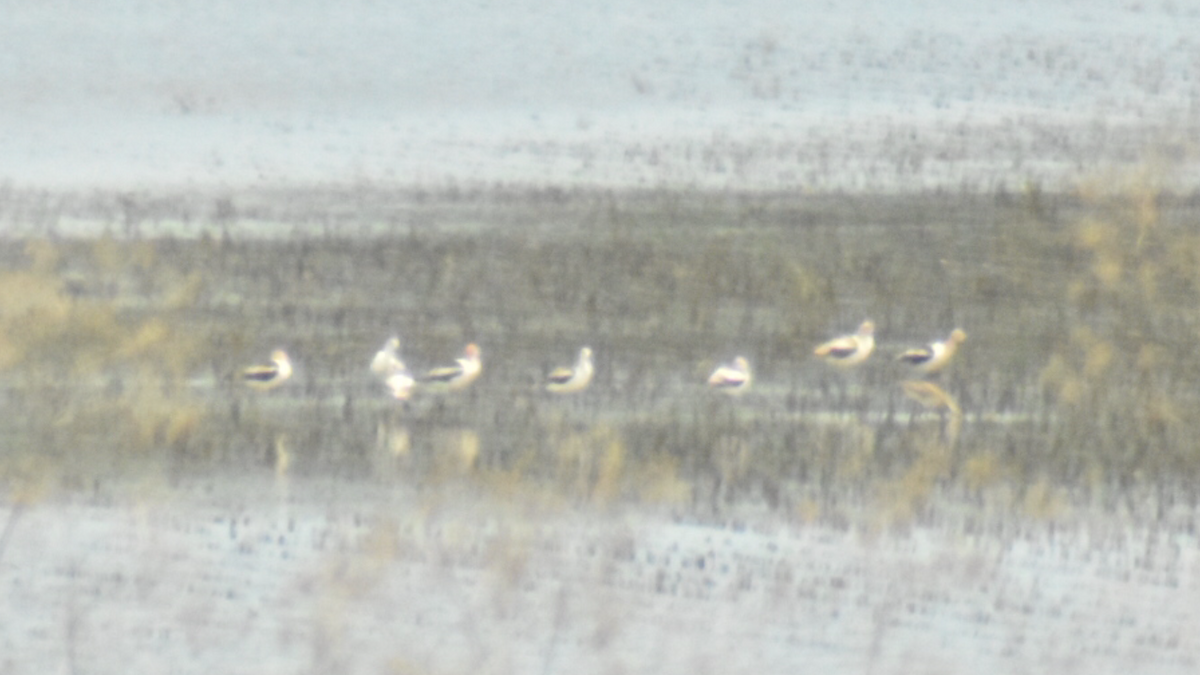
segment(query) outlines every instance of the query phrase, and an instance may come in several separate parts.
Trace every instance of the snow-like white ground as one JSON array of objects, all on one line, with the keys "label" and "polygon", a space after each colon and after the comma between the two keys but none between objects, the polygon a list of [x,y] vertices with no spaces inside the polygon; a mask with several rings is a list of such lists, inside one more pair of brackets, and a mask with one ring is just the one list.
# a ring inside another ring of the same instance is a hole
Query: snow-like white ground
[{"label": "snow-like white ground", "polygon": [[142,497],[53,500],[34,505],[17,520],[0,564],[0,670],[7,673],[380,673],[927,673],[1194,673],[1200,665],[1200,562],[1195,535],[1166,528],[1033,526],[998,537],[918,527],[900,534],[872,534],[796,522],[736,528],[685,524],[643,509],[538,507],[518,496],[498,502],[449,485],[419,497],[399,486],[359,481],[299,480],[283,486],[265,469],[255,475],[137,490]]},{"label": "snow-like white ground", "polygon": [[124,189],[325,183],[390,185],[511,184],[776,190],[1018,189],[1030,180],[1055,188],[1115,167],[1150,163],[1169,176],[1168,187],[1190,189],[1200,183],[1196,138],[1200,137],[1200,6],[1190,2],[978,1],[929,0],[903,3],[751,0],[579,3],[350,0],[346,2],[181,0],[164,3],[103,0],[91,3],[6,3],[0,33],[0,180],[20,188]]}]

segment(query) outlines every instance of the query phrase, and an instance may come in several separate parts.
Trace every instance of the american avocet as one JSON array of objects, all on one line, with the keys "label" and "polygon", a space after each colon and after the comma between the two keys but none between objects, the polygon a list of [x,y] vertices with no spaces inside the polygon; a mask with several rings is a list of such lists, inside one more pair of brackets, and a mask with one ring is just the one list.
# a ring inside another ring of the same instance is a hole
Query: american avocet
[{"label": "american avocet", "polygon": [[932,342],[925,346],[908,350],[899,355],[897,359],[910,365],[919,372],[925,374],[933,373],[941,369],[951,360],[960,344],[966,339],[967,335],[963,330],[957,328],[952,331],[947,340]]},{"label": "american avocet", "polygon": [[750,386],[752,379],[750,368],[746,358],[738,355],[732,362],[719,366],[710,376],[707,382],[708,386],[718,391],[732,395],[739,395],[745,392]]},{"label": "american avocet", "polygon": [[583,347],[580,351],[578,359],[573,367],[560,367],[548,374],[546,387],[547,391],[559,394],[568,394],[581,391],[589,385],[595,372],[592,357],[592,351],[590,347]]},{"label": "american avocet", "polygon": [[849,368],[860,364],[870,356],[875,346],[874,335],[874,323],[868,319],[862,323],[855,334],[848,335],[836,338],[820,345],[814,350],[814,354],[837,366]]},{"label": "american avocet", "polygon": [[242,372],[243,381],[252,388],[263,391],[272,389],[278,386],[289,378],[293,371],[289,356],[282,350],[274,350],[271,355],[271,365],[256,365],[245,368]]},{"label": "american avocet", "polygon": [[370,366],[370,371],[380,379],[393,397],[402,400],[409,399],[416,381],[399,355],[400,339],[394,336],[385,343],[383,347],[374,357]]},{"label": "american avocet", "polygon": [[477,379],[481,372],[481,355],[479,347],[472,342],[466,346],[463,357],[458,359],[456,365],[446,367],[436,368],[427,372],[418,380],[422,383],[427,384],[433,388],[445,391],[456,391],[464,389]]},{"label": "american avocet", "polygon": [[384,379],[384,384],[394,398],[401,400],[407,400],[411,395],[416,382],[414,378],[406,368],[402,368],[392,373]]},{"label": "american avocet", "polygon": [[383,347],[375,355],[370,366],[370,372],[381,379],[386,379],[392,374],[405,368],[403,361],[399,358],[400,338],[393,336],[387,340]]}]

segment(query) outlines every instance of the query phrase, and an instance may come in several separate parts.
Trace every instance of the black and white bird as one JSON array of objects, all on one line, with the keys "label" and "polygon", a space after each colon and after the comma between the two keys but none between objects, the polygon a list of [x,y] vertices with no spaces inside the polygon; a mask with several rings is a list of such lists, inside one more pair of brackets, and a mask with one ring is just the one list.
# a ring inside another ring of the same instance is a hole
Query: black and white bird
[{"label": "black and white bird", "polygon": [[261,391],[270,390],[280,385],[292,375],[293,369],[288,355],[282,350],[274,350],[271,355],[271,364],[256,365],[245,368],[242,372],[242,378],[245,383],[252,388]]},{"label": "black and white bird", "polygon": [[556,368],[547,376],[546,391],[558,394],[567,394],[579,392],[588,387],[594,375],[593,354],[591,348],[585,346],[580,351],[577,361],[574,366]]},{"label": "black and white bird", "polygon": [[710,388],[731,395],[740,395],[749,389],[752,379],[749,363],[745,357],[739,356],[729,363],[719,366],[709,377],[707,383]]},{"label": "black and white bird", "polygon": [[874,332],[875,326],[872,321],[868,320],[862,323],[856,333],[835,338],[818,346],[814,351],[815,355],[838,367],[848,368],[856,366],[864,362],[871,354],[875,348]]},{"label": "black and white bird", "polygon": [[478,378],[481,373],[482,368],[480,348],[476,344],[472,343],[466,346],[463,357],[457,359],[456,365],[436,368],[427,372],[418,379],[419,384],[428,386],[431,390],[449,392],[458,391],[466,388]]},{"label": "black and white bird", "polygon": [[968,335],[961,329],[957,328],[952,331],[947,339],[943,341],[934,341],[922,347],[907,350],[899,355],[896,359],[911,366],[921,374],[932,374],[942,369],[952,359],[958,348],[965,340]]}]

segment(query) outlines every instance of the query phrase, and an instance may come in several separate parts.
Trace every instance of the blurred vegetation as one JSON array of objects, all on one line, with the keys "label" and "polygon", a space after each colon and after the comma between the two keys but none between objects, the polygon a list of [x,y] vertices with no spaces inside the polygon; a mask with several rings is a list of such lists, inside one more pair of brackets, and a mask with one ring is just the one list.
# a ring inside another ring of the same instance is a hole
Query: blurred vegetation
[{"label": "blurred vegetation", "polygon": [[[286,475],[333,472],[376,480],[405,480],[435,491],[470,484],[554,507],[636,504],[721,520],[761,508],[803,520],[890,527],[951,515],[941,505],[972,503],[977,513],[1050,519],[1071,517],[1072,504],[1124,510],[1194,500],[1200,462],[1188,409],[1196,396],[1200,233],[1196,200],[1162,189],[1150,174],[1086,185],[1074,194],[1045,194],[1035,185],[991,195],[762,195],[493,190],[399,193],[361,187],[347,193],[237,194],[171,200],[130,195],[89,205],[62,201],[20,213],[106,214],[121,236],[24,237],[0,271],[0,375],[9,391],[5,477],[60,471],[76,482],[102,469],[166,459],[172,471],[279,470],[278,446],[287,434]],[[399,331],[409,366],[419,369],[453,358],[469,340],[484,347],[484,376],[469,392],[445,398],[416,397],[406,408],[385,397],[364,370],[380,341]],[[857,372],[835,372],[810,358],[813,345],[868,318],[878,324],[878,355]],[[972,335],[949,368],[934,380],[913,380],[891,357],[958,326]],[[294,380],[265,396],[250,396],[229,379],[238,367],[278,346],[289,350],[298,366]],[[597,375],[592,389],[568,401],[542,394],[539,378],[586,343],[597,351]],[[756,372],[754,389],[738,401],[711,396],[701,384],[714,363],[746,353]]]},{"label": "blurred vegetation", "polygon": [[[78,485],[141,463],[160,461],[164,448],[184,446],[203,419],[203,409],[185,390],[185,380],[194,365],[199,347],[176,317],[190,308],[198,287],[196,278],[182,278],[161,270],[153,242],[119,243],[108,236],[85,242],[58,243],[47,239],[28,239],[0,275],[0,379],[5,389],[4,449],[0,456],[0,479],[15,500],[26,501],[62,483]],[[135,309],[136,299],[152,297],[155,310]]]},{"label": "blurred vegetation", "polygon": [[1194,481],[1200,468],[1200,447],[1192,441],[1200,430],[1200,420],[1187,413],[1196,403],[1195,381],[1200,365],[1194,345],[1200,331],[1196,309],[1200,291],[1200,231],[1195,220],[1172,223],[1164,218],[1161,205],[1166,199],[1148,171],[1117,184],[1087,186],[1082,190],[1086,211],[1068,230],[1071,250],[1065,291],[1066,325],[1039,377],[1059,416],[1051,435],[1052,477],[1070,482],[1084,480],[1119,485],[1176,478]]}]

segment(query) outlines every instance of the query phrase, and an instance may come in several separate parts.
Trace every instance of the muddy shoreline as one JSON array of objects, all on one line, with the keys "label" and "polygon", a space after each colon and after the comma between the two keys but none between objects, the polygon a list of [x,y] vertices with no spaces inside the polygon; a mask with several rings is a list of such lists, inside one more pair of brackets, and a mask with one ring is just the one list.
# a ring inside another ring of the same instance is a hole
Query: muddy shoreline
[{"label": "muddy shoreline", "polygon": [[[6,442],[0,476],[13,525],[1,562],[11,671],[127,672],[130,663],[204,672],[428,670],[613,672],[652,665],[661,672],[691,672],[709,662],[728,672],[764,672],[819,664],[849,672],[910,672],[914,667],[1069,672],[1190,672],[1199,657],[1191,625],[1197,504],[1192,422],[1180,413],[1199,365],[1180,336],[1200,322],[1190,301],[1195,199],[1133,185],[1110,194],[775,195],[541,190],[418,193],[339,189],[276,193],[57,195],[10,191],[0,218],[26,227],[7,230],[0,283]],[[382,339],[398,331],[409,363],[419,369],[452,358],[468,340],[484,346],[485,376],[466,394],[396,405],[365,372]],[[960,324],[971,336],[939,384],[965,411],[953,435],[946,411],[925,411],[904,396],[894,353]],[[810,358],[813,344],[870,316],[879,324],[879,358],[855,374],[832,371]],[[586,342],[597,351],[596,382],[575,400],[554,399],[537,387],[545,372]],[[260,396],[241,388],[233,374],[277,346],[290,350],[298,370],[287,386]],[[748,353],[757,371],[753,391],[733,401],[704,390],[706,372],[735,353]]]}]

